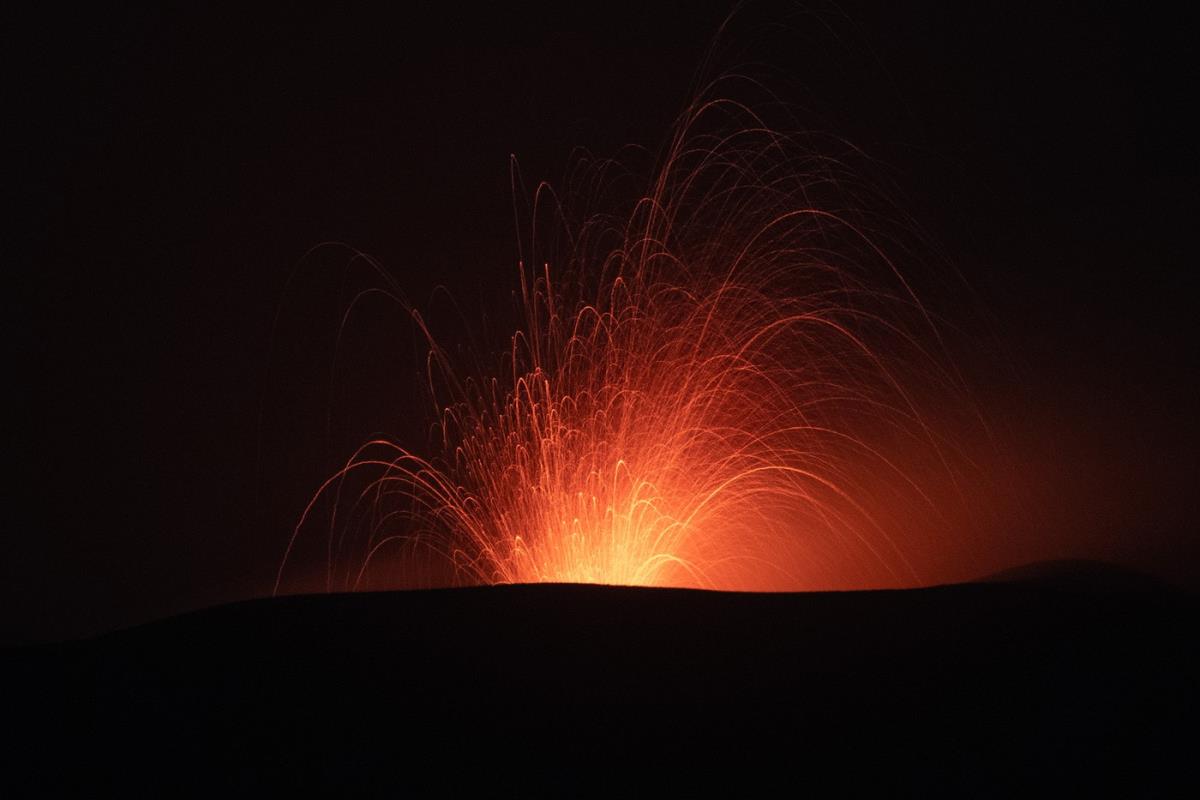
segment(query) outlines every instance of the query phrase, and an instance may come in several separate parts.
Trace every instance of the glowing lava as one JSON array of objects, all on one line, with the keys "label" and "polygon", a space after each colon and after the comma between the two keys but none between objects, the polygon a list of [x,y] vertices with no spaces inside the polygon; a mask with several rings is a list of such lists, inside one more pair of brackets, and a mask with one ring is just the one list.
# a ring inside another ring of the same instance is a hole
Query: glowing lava
[{"label": "glowing lava", "polygon": [[[542,186],[535,197],[532,245],[519,269],[524,325],[513,334],[501,369],[463,374],[414,310],[430,345],[429,389],[438,400],[437,447],[424,456],[388,440],[365,443],[318,491],[295,529],[279,578],[299,535],[322,526],[329,538],[328,587],[351,589],[420,552],[453,565],[454,581],[469,583],[556,581],[736,588],[802,588],[843,562],[912,577],[906,553],[874,510],[887,503],[925,502],[894,456],[902,448],[941,453],[911,386],[949,381],[921,344],[934,334],[926,314],[878,242],[879,220],[855,209],[864,191],[840,164],[765,126],[735,102],[711,101],[690,108],[644,195],[621,217],[590,213],[575,215]],[[540,258],[539,220],[547,211],[566,246]],[[318,507],[331,509],[324,527],[316,521]]]}]

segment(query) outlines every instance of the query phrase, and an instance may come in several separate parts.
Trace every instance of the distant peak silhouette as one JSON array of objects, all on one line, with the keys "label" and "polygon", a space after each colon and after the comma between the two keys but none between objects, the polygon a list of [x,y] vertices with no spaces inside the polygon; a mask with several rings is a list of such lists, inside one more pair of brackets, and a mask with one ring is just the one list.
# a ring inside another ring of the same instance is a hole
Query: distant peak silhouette
[{"label": "distant peak silhouette", "polygon": [[1141,591],[1166,589],[1169,585],[1156,578],[1131,568],[1102,561],[1083,559],[1055,559],[1033,562],[989,574],[976,581],[985,583],[1039,582],[1079,589]]}]

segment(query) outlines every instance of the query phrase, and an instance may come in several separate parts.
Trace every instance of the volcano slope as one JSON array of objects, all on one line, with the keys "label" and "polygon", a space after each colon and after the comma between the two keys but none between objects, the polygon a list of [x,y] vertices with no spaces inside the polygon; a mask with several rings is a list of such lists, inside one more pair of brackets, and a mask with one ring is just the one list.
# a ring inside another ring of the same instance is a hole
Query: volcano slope
[{"label": "volcano slope", "polygon": [[[81,641],[6,649],[2,661],[15,708],[9,775],[43,792],[50,786],[275,789],[285,785],[376,788],[489,786],[616,787],[648,766],[661,778],[665,765],[694,781],[719,770],[741,775],[754,766],[800,774],[835,773],[855,781],[869,774],[931,788],[951,786],[985,792],[1033,779],[1035,786],[1121,781],[1134,790],[1196,781],[1188,767],[1196,740],[1196,596],[1120,570],[1086,563],[1031,566],[974,583],[911,590],[762,594],[579,585],[531,585],[271,598],[211,608]],[[444,759],[470,766],[447,775]]]}]

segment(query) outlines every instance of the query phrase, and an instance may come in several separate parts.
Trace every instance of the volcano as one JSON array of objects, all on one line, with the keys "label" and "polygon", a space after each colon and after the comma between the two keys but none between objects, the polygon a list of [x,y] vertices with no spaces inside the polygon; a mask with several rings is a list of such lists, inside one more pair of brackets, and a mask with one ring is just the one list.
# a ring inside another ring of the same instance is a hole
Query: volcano
[{"label": "volcano", "polygon": [[[661,759],[714,757],[721,769],[748,762],[817,772],[853,767],[927,784],[983,791],[1032,774],[1076,785],[1121,774],[1143,789],[1184,775],[1196,708],[1195,597],[1123,570],[1081,562],[1036,565],[973,583],[909,590],[769,594],[557,584],[278,597],[210,608],[86,640],[6,651],[3,662],[26,719],[22,766],[52,761],[32,779],[44,791],[51,779],[86,786],[188,787],[322,786],[328,789],[440,786],[447,776],[429,766],[450,752],[476,763],[537,758],[531,779],[553,788],[556,771],[604,762],[604,782]],[[43,750],[43,736],[56,736],[67,749]],[[483,771],[454,779],[488,785]]]}]

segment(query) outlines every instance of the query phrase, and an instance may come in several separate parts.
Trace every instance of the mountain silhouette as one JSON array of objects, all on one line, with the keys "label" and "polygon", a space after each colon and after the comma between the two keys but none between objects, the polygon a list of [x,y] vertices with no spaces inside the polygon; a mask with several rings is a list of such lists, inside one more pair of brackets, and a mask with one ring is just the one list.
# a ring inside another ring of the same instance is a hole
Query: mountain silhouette
[{"label": "mountain silhouette", "polygon": [[81,641],[5,650],[6,685],[15,689],[24,750],[16,751],[18,765],[43,764],[32,780],[116,788],[173,787],[181,776],[223,790],[258,787],[395,788],[426,779],[439,787],[436,763],[450,751],[514,764],[532,760],[547,789],[558,766],[585,770],[594,758],[613,778],[641,761],[688,757],[722,770],[756,757],[815,773],[865,769],[978,791],[992,787],[985,775],[1060,779],[1073,787],[1130,767],[1140,789],[1186,774],[1196,709],[1195,597],[1102,565],[1058,562],[1011,570],[976,583],[911,590],[766,594],[576,585],[530,585],[269,598],[211,608]]}]

